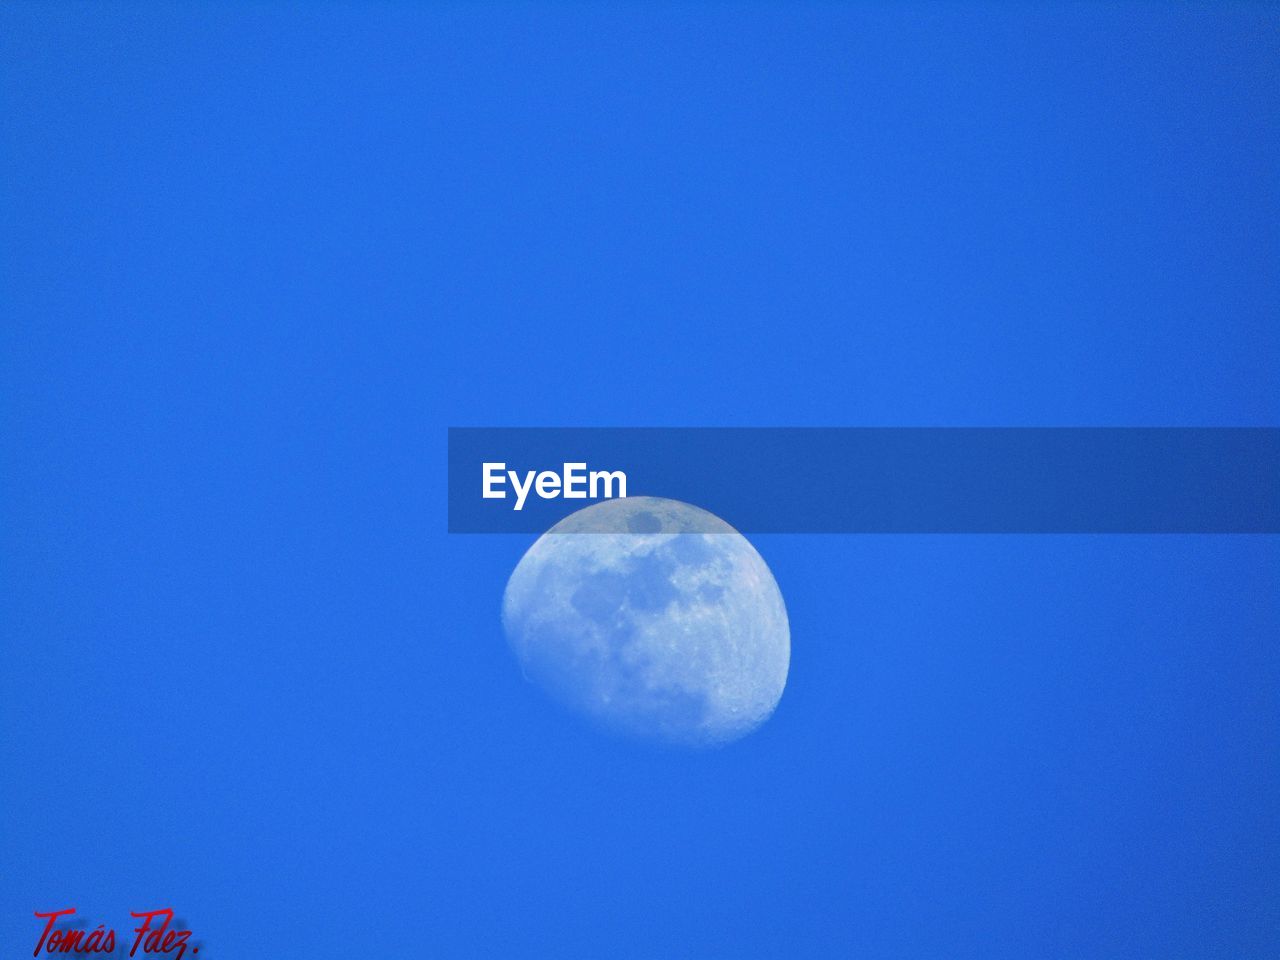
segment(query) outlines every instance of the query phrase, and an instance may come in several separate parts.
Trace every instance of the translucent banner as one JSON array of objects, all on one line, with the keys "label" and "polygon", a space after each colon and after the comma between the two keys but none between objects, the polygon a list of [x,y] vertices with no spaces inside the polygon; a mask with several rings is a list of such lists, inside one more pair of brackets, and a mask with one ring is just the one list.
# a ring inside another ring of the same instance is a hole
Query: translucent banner
[{"label": "translucent banner", "polygon": [[[668,498],[696,505],[746,533],[1280,533],[1280,429],[1256,428],[449,428],[448,529],[454,533],[543,533],[567,515],[604,500],[643,496]],[[723,529],[708,521],[708,533]]]}]

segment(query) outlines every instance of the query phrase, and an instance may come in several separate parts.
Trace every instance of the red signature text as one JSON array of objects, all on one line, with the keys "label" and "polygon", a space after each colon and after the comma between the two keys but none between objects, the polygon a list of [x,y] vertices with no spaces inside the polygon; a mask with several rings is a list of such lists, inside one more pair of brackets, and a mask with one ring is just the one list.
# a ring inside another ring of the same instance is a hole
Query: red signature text
[{"label": "red signature text", "polygon": [[[62,928],[55,929],[60,919],[75,914],[74,907],[63,910],[33,913],[35,917],[46,921],[32,956],[39,957],[42,951],[48,954],[113,954],[117,943],[115,931],[101,924],[93,930]],[[192,931],[176,929],[173,925],[174,910],[166,908],[152,911],[131,912],[130,916],[141,921],[132,931],[134,936],[127,956],[134,957],[140,953],[144,956],[160,956],[174,960],[180,960],[186,954]],[[197,955],[200,947],[192,945],[190,952]]]}]

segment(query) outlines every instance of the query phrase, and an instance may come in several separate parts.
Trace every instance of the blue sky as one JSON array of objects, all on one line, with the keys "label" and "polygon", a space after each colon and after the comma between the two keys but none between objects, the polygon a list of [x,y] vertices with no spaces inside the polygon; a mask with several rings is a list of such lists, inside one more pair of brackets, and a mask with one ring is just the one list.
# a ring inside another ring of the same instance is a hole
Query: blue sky
[{"label": "blue sky", "polygon": [[447,425],[1279,425],[1277,12],[1265,5],[501,5],[6,5],[0,13],[0,384],[0,583],[0,941],[11,951],[35,946],[34,911],[76,905],[87,919],[126,929],[129,911],[173,905],[204,941],[206,956],[745,957],[1270,957],[1279,952],[1280,558],[1275,537],[758,537],[793,622],[792,676],[776,716],[753,737],[712,755],[657,753],[607,739],[556,710],[520,678],[497,619],[502,589],[528,538],[445,535]]}]

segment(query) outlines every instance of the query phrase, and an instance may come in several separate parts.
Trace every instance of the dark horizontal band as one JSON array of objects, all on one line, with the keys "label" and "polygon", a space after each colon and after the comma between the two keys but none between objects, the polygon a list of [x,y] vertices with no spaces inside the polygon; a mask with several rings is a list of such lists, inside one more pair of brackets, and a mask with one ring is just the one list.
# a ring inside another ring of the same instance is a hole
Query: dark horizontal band
[{"label": "dark horizontal band", "polygon": [[[567,514],[620,491],[616,473],[625,475],[626,494],[672,498],[699,506],[747,533],[1280,533],[1280,429],[1262,428],[449,428],[448,529],[456,533],[542,533]],[[485,464],[489,464],[489,498],[484,497]],[[519,487],[526,495],[516,510]]]}]

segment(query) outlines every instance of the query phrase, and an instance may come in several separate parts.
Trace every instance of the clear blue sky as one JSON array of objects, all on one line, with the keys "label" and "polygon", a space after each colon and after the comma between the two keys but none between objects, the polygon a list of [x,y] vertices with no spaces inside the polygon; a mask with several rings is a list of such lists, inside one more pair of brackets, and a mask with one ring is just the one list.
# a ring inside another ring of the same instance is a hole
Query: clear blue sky
[{"label": "clear blue sky", "polygon": [[89,922],[128,927],[128,911],[174,905],[204,941],[206,957],[893,958],[1268,958],[1280,955],[1280,544],[1275,537],[758,537],[788,603],[793,633],[792,677],[777,714],[756,736],[712,755],[660,754],[605,739],[557,711],[521,679],[497,621],[502,587],[528,539],[445,535],[445,428],[449,425],[1280,425],[1280,136],[1277,7],[1245,4],[1024,5],[6,4],[0,18],[0,946],[15,957],[35,944],[33,911],[76,905]]}]

